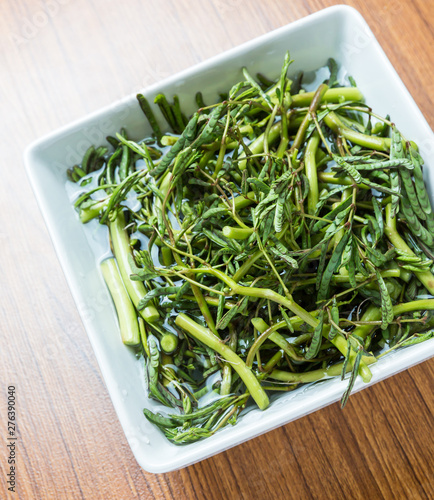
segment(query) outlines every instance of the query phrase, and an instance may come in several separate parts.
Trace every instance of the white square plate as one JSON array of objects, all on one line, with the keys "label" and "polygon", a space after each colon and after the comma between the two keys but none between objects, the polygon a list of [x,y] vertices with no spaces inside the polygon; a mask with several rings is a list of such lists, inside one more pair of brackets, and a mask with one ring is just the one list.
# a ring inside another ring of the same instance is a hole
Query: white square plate
[{"label": "white square plate", "polygon": [[[136,360],[134,353],[123,345],[120,339],[115,311],[99,271],[97,254],[105,250],[94,238],[86,234],[70,202],[66,187],[66,169],[81,160],[84,151],[92,144],[101,145],[107,135],[116,133],[123,125],[134,139],[140,139],[152,133],[133,95],[53,133],[31,145],[25,153],[26,168],[55,247],[93,348],[119,419],[138,463],[148,472],[161,473],[187,466],[291,421],[338,400],[348,383],[334,379],[303,387],[295,391],[272,398],[272,403],[266,411],[250,410],[235,427],[228,426],[210,438],[189,445],[177,446],[169,442],[159,430],[145,419],[141,410],[146,406],[154,411],[160,406],[148,399],[144,389],[142,364]],[[370,106],[383,117],[389,113],[404,135],[417,142],[426,161],[425,173],[429,189],[433,186],[433,165],[434,137],[432,131],[360,14],[350,7],[336,6],[321,11],[224,53],[148,88],[143,92],[151,103],[158,92],[163,92],[169,97],[176,93],[188,113],[193,112],[195,91],[202,90],[206,102],[215,102],[219,93],[242,79],[241,68],[247,65],[252,75],[259,71],[270,77],[278,77],[285,53],[288,49],[295,62],[289,70],[294,74],[299,70],[310,71],[323,67],[331,56],[354,77]],[[434,340],[392,353],[372,366],[373,384],[434,355]],[[358,380],[354,390],[367,386]],[[161,119],[158,108],[155,113]]]}]

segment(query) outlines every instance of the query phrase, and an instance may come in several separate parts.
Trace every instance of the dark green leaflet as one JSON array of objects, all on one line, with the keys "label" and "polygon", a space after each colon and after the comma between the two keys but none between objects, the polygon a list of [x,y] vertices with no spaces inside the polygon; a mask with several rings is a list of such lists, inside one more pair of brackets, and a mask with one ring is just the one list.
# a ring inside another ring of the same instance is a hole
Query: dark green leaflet
[{"label": "dark green leaflet", "polygon": [[[402,143],[402,139],[401,135],[394,125],[392,125],[392,139],[391,143],[390,156],[391,160],[400,159],[404,156]],[[390,170],[390,182],[392,190],[397,194],[401,193],[400,192],[400,178],[397,171]],[[399,197],[393,194],[392,199],[392,207],[391,211],[392,217],[395,217],[399,207]]]},{"label": "dark green leaflet", "polygon": [[216,401],[206,406],[186,415],[180,415],[172,414],[168,416],[174,421],[181,423],[188,421],[194,421],[210,414],[221,408],[225,407],[226,405],[230,404],[235,400],[235,396],[227,396]]},{"label": "dark green leaflet", "polygon": [[107,164],[106,173],[106,177],[107,183],[112,184],[116,183],[115,182],[115,169],[116,169],[119,158],[122,154],[123,157],[123,148],[118,148],[113,154],[110,158]]},{"label": "dark green leaflet", "polygon": [[316,285],[316,290],[319,290],[321,283],[324,271],[326,264],[327,253],[328,247],[328,242],[326,241],[322,244],[321,249],[321,254],[317,270],[316,282],[315,287]]},{"label": "dark green leaflet", "polygon": [[176,183],[179,179],[194,162],[200,157],[200,153],[199,153],[194,150],[189,146],[179,153],[174,162],[172,173],[173,177],[173,183]]},{"label": "dark green leaflet", "polygon": [[375,189],[378,191],[394,196],[396,198],[400,198],[402,194],[395,189],[376,183],[373,182],[365,178],[363,178],[362,182],[370,187]]},{"label": "dark green leaflet", "polygon": [[[238,254],[237,250],[232,248],[222,248],[216,252],[210,262],[211,266],[212,265],[218,261],[223,255],[232,255],[237,256],[236,259],[239,255],[243,255],[242,254]],[[245,257],[246,256],[242,257],[245,258]]]},{"label": "dark green leaflet", "polygon": [[148,338],[148,344],[150,352],[150,359],[146,362],[147,376],[148,381],[149,385],[149,390],[152,396],[166,406],[171,406],[167,399],[163,396],[159,390],[158,385],[158,377],[160,362],[160,355],[156,339],[153,335]]},{"label": "dark green leaflet", "polygon": [[315,215],[319,214],[321,210],[329,198],[338,194],[342,194],[342,189],[343,188],[339,187],[329,191],[320,197],[319,201],[316,206],[315,213]]},{"label": "dark green leaflet", "polygon": [[220,319],[217,323],[216,326],[217,330],[221,330],[225,329],[236,315],[238,312],[238,306],[235,306],[228,310]]},{"label": "dark green leaflet", "polygon": [[109,214],[114,207],[124,200],[128,193],[138,181],[148,173],[144,170],[142,171],[138,171],[134,173],[129,176],[114,189],[110,197],[110,199],[106,209],[100,220],[101,224],[105,222]]},{"label": "dark green leaflet", "polygon": [[323,274],[320,285],[318,295],[318,301],[325,300],[328,292],[331,279],[335,271],[339,265],[341,261],[342,255],[346,245],[349,238],[350,233],[348,232],[343,235],[343,236],[336,247],[331,257]]},{"label": "dark green leaflet", "polygon": [[123,181],[128,176],[131,160],[131,152],[130,148],[123,144],[122,149],[122,156],[119,171],[120,180]]},{"label": "dark green leaflet", "polygon": [[171,436],[166,436],[170,439],[176,443],[174,444],[180,444],[191,443],[210,436],[212,435],[212,432],[202,428],[192,427],[186,431],[182,432],[181,431],[175,435]]},{"label": "dark green leaflet", "polygon": [[225,238],[223,235],[216,231],[211,231],[203,227],[203,234],[219,247],[226,248],[228,247],[240,252],[242,251],[242,247],[236,241],[236,240]]},{"label": "dark green leaflet", "polygon": [[271,239],[275,246],[269,246],[270,251],[274,253],[274,254],[282,259],[286,262],[292,267],[296,269],[298,268],[298,264],[297,260],[292,257],[289,250],[272,234]]},{"label": "dark green leaflet", "polygon": [[141,94],[137,94],[137,99],[141,108],[148,120],[153,130],[156,137],[160,142],[162,135],[163,135],[150,105],[146,98]]},{"label": "dark green leaflet", "polygon": [[422,169],[423,161],[418,152],[414,148],[410,146],[409,148],[410,158],[413,164],[414,168],[413,174],[414,176],[414,183],[418,199],[420,206],[425,213],[426,214],[430,214],[432,211],[431,204],[425,186]]},{"label": "dark green leaflet", "polygon": [[261,73],[257,73],[256,76],[257,79],[260,83],[263,89],[266,89],[274,85],[275,83],[275,81],[271,80]]},{"label": "dark green leaflet", "polygon": [[169,126],[171,127],[174,133],[180,133],[180,130],[178,129],[172,106],[168,102],[166,96],[163,94],[159,94],[154,98],[154,103],[159,106],[160,110]]},{"label": "dark green leaflet", "polygon": [[[333,322],[337,325],[339,325],[339,310],[336,302],[336,298],[334,297],[333,299],[331,311],[331,318]],[[330,341],[331,340],[334,339],[334,338],[338,332],[337,328],[332,324],[331,325],[328,337]]]},{"label": "dark green leaflet", "polygon": [[416,236],[424,243],[429,247],[434,247],[434,238],[432,234],[422,225],[417,217],[413,211],[406,197],[401,205],[401,209],[404,215],[408,222],[408,226],[411,232]]},{"label": "dark green leaflet", "polygon": [[349,383],[347,388],[342,397],[341,402],[341,408],[344,408],[347,402],[351,392],[354,386],[355,381],[357,377],[363,352],[360,348],[357,353],[352,372],[351,373]]},{"label": "dark green leaflet", "polygon": [[333,155],[333,159],[336,161],[337,165],[341,167],[350,177],[352,177],[356,184],[359,184],[363,182],[362,176],[361,175],[355,167],[351,164],[347,162],[340,157],[336,155]]},{"label": "dark green leaflet", "polygon": [[91,162],[95,155],[96,155],[96,151],[94,146],[92,146],[88,148],[83,157],[82,164],[81,162],[81,167],[86,174],[90,173]]},{"label": "dark green leaflet", "polygon": [[374,265],[379,267],[383,265],[387,262],[387,255],[382,253],[379,251],[372,247],[367,246],[366,249],[366,253],[367,257],[371,260]]},{"label": "dark green leaflet", "polygon": [[339,83],[337,79],[338,67],[335,60],[333,58],[329,58],[327,62],[327,65],[330,71],[330,76],[328,82],[329,89],[339,85]]},{"label": "dark green leaflet", "polygon": [[345,268],[347,267],[349,262],[352,258],[352,238],[349,238],[349,239],[343,252],[341,262],[341,266],[339,266]]},{"label": "dark green leaflet", "polygon": [[328,227],[326,230],[325,234],[325,238],[332,236],[338,231],[343,228],[342,227],[343,223],[347,217],[351,210],[351,206],[348,206],[347,208],[342,211],[339,212],[335,217],[333,221]]},{"label": "dark green leaflet", "polygon": [[213,140],[213,136],[218,122],[221,116],[225,110],[225,105],[222,104],[218,106],[210,113],[205,125],[199,135],[195,140],[193,146],[197,148]]},{"label": "dark green leaflet", "polygon": [[248,86],[248,82],[242,81],[240,82],[239,82],[232,87],[229,92],[229,98],[231,99],[235,99],[236,95],[243,89],[247,86]]},{"label": "dark green leaflet", "polygon": [[158,390],[160,395],[164,398],[167,403],[167,406],[175,408],[181,409],[183,405],[181,400],[173,395],[171,391],[170,391],[160,382],[158,382],[157,387]]},{"label": "dark green leaflet", "polygon": [[290,55],[288,51],[285,55],[285,57],[281,72],[280,80],[280,84],[279,91],[280,89],[279,102],[280,106],[282,106],[283,101],[286,89],[287,75],[288,69],[291,64],[292,64],[293,60],[290,59]]},{"label": "dark green leaflet", "polygon": [[247,170],[243,170],[242,174],[241,189],[241,193],[243,196],[247,196],[249,186],[248,183],[248,174]]},{"label": "dark green leaflet", "polygon": [[207,188],[210,186],[210,183],[206,181],[204,181],[200,179],[194,178],[190,178],[188,182],[188,183],[192,185],[196,185],[201,186]]},{"label": "dark green leaflet", "polygon": [[372,237],[374,241],[373,242],[375,246],[381,239],[382,237],[382,232],[380,227],[376,218],[375,218],[370,215],[366,215],[366,219],[368,220],[368,226]]},{"label": "dark green leaflet", "polygon": [[120,134],[116,134],[120,142],[138,154],[147,161],[148,167],[153,167],[153,163],[146,145],[147,144],[143,143],[139,144],[131,140],[125,138]]},{"label": "dark green leaflet", "polygon": [[282,307],[280,307],[280,311],[285,322],[286,322],[287,326],[291,333],[294,333],[295,331],[286,312],[285,311]]},{"label": "dark green leaflet", "polygon": [[[256,218],[260,217],[262,212],[273,203],[278,199],[279,195],[272,190],[270,190],[269,194],[258,204],[254,210]],[[274,209],[274,205],[273,204],[272,209]]]},{"label": "dark green leaflet", "polygon": [[341,160],[352,164],[353,167],[359,170],[371,170],[382,169],[399,168],[399,170],[413,170],[414,167],[411,161],[405,158],[399,157],[395,157],[394,159],[384,160],[380,161],[365,157],[357,156],[348,156],[346,157],[341,157]]},{"label": "dark green leaflet", "polygon": [[377,268],[375,271],[378,285],[380,291],[381,299],[381,306],[382,318],[381,329],[385,330],[392,321],[394,317],[393,312],[393,308],[392,301],[383,278]]},{"label": "dark green leaflet", "polygon": [[151,300],[164,296],[175,294],[179,291],[180,287],[169,286],[167,287],[162,287],[156,288],[147,293],[140,301],[137,307],[139,311],[140,310],[146,307]]},{"label": "dark green leaflet", "polygon": [[380,206],[376,198],[372,198],[372,202],[374,210],[375,216],[380,234],[380,240],[383,236],[384,232],[384,222]]},{"label": "dark green leaflet", "polygon": [[401,179],[402,185],[405,190],[406,195],[410,203],[412,209],[419,219],[426,220],[426,215],[424,211],[420,206],[418,197],[416,193],[412,178],[410,173],[407,169],[403,169],[399,172]]},{"label": "dark green leaflet", "polygon": [[[357,169],[351,164],[345,161],[340,157],[336,155],[333,155],[333,159],[336,161],[337,165],[343,169],[355,182],[357,184],[364,184],[369,186],[381,192],[393,195],[394,199],[400,196],[399,190],[397,191],[395,184],[390,188],[374,182],[368,179],[363,177]],[[374,170],[377,176],[380,175],[380,172]],[[386,176],[390,181],[390,176]]]},{"label": "dark green leaflet", "polygon": [[262,98],[263,98],[270,107],[271,109],[273,108],[273,104],[269,96],[264,92],[260,86],[253,78],[249,73],[247,69],[248,68],[243,68],[243,73],[245,80],[249,82],[249,83],[253,88],[257,89]]},{"label": "dark green leaflet", "polygon": [[201,92],[197,92],[195,96],[196,103],[198,107],[199,108],[205,108],[206,106],[206,105],[203,99],[203,96]]},{"label": "dark green leaflet", "polygon": [[[267,242],[268,238],[272,235],[274,227],[274,222],[275,218],[272,212],[270,212],[265,218],[262,223],[261,225],[263,232],[263,233],[262,237],[264,242]],[[256,237],[259,238],[259,236],[257,232],[255,232]]]},{"label": "dark green leaflet", "polygon": [[203,219],[207,219],[213,217],[222,215],[226,215],[228,210],[224,207],[217,207],[215,208],[211,208],[206,211],[202,216]]},{"label": "dark green leaflet", "polygon": [[403,347],[414,345],[425,341],[434,338],[434,330],[430,330],[430,331],[423,333],[418,333],[409,338],[400,344]]},{"label": "dark green leaflet", "polygon": [[150,173],[152,176],[156,177],[162,174],[168,169],[172,162],[177,156],[184,148],[189,146],[193,142],[195,135],[199,116],[196,112],[188,123],[178,140],[171,148],[161,160],[159,163]]},{"label": "dark green leaflet", "polygon": [[277,234],[278,233],[282,231],[282,230],[285,212],[284,214],[286,195],[284,194],[280,194],[278,198],[276,203],[276,207],[274,219],[274,228]]},{"label": "dark green leaflet", "polygon": [[319,322],[317,326],[315,327],[314,332],[310,346],[305,355],[306,359],[312,359],[317,356],[320,349],[322,337],[322,333],[324,318],[324,310],[321,311],[318,317]]},{"label": "dark green leaflet", "polygon": [[[397,171],[391,170],[390,171],[390,184],[392,191],[393,191],[398,194],[401,192],[401,185],[399,176]],[[398,210],[399,204],[399,196],[395,195],[392,195],[392,212],[393,216],[395,216]]]},{"label": "dark green leaflet", "polygon": [[249,184],[253,184],[258,190],[262,192],[266,195],[268,195],[270,191],[270,187],[260,180],[255,178],[248,178],[247,181]]},{"label": "dark green leaflet", "polygon": [[[130,279],[134,281],[146,281],[160,277],[153,267],[152,263],[148,265],[148,264],[144,258],[142,261],[143,268],[137,267],[133,258],[130,254],[128,257],[129,263],[134,273],[130,275]],[[146,252],[145,250],[141,253]]]},{"label": "dark green leaflet", "polygon": [[341,375],[341,380],[344,380],[347,370],[348,364],[352,350],[351,341],[349,337],[347,340],[347,353],[346,353],[342,368]]},{"label": "dark green leaflet", "polygon": [[236,315],[241,313],[244,309],[247,304],[248,299],[249,298],[245,297],[238,302],[236,306],[233,307],[224,315],[216,326],[217,328],[221,330],[226,328],[235,316]]},{"label": "dark green leaflet", "polygon": [[82,161],[81,166],[76,165],[68,170],[67,173],[68,178],[73,182],[78,182],[83,177],[88,174],[100,169],[105,161],[104,157],[108,151],[107,148],[102,146],[96,149],[91,145],[85,153]]},{"label": "dark green leaflet", "polygon": [[147,185],[147,188],[151,190],[155,195],[158,198],[162,201],[164,201],[165,196],[164,195],[157,187],[153,182],[149,182]]},{"label": "dark green leaflet", "polygon": [[179,98],[176,94],[173,97],[173,104],[172,109],[174,116],[177,128],[178,133],[182,133],[182,132],[185,128],[187,121],[184,116],[181,110],[180,105]]},{"label": "dark green leaflet", "polygon": [[225,303],[225,297],[221,295],[219,296],[219,300],[216,318],[216,325],[220,325],[219,324],[223,316]]},{"label": "dark green leaflet", "polygon": [[169,418],[165,417],[158,413],[154,413],[149,410],[145,408],[144,407],[143,412],[146,418],[151,422],[163,429],[166,428],[174,428],[179,427],[179,423],[178,423],[174,421]]},{"label": "dark green leaflet", "polygon": [[303,174],[301,174],[301,178],[302,192],[302,197],[300,201],[304,202],[305,198],[306,199],[310,189],[309,182],[308,178]]},{"label": "dark green leaflet", "polygon": [[335,221],[336,216],[341,212],[347,209],[351,205],[352,201],[352,197],[350,196],[329,212],[322,218],[327,220],[321,220],[316,222],[312,229],[313,233],[318,231],[329,223]]},{"label": "dark green leaflet", "polygon": [[282,259],[283,260],[292,267],[296,269],[297,267],[298,269],[298,264],[296,260],[290,256],[289,256],[287,252],[282,252],[276,247],[269,247],[268,249],[277,257]]}]

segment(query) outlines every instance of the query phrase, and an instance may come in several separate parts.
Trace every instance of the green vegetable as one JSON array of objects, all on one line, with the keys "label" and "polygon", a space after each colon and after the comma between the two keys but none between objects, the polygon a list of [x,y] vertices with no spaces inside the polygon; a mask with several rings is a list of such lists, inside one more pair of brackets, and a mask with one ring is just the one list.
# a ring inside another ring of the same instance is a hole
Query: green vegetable
[{"label": "green vegetable", "polygon": [[[233,425],[247,404],[266,409],[272,391],[289,390],[324,378],[350,375],[341,402],[344,407],[359,376],[366,383],[372,379],[371,365],[388,350],[407,347],[431,338],[434,325],[434,276],[434,214],[423,180],[423,162],[416,145],[402,136],[397,125],[376,115],[363,101],[361,92],[352,81],[340,88],[336,61],[327,61],[330,77],[315,89],[303,89],[301,74],[292,81],[287,74],[292,61],[287,53],[278,79],[272,82],[262,75],[256,80],[245,67],[242,80],[231,87],[220,102],[206,106],[199,91],[195,96],[199,109],[188,118],[183,114],[178,97],[159,94],[152,105],[141,94],[137,97],[154,135],[135,142],[124,131],[108,139],[114,150],[91,147],[81,163],[68,171],[69,181],[79,183],[83,191],[75,203],[83,224],[95,218],[108,227],[114,259],[105,260],[101,267],[118,312],[122,339],[143,355],[149,397],[174,410],[167,415],[144,410],[144,415],[175,444],[189,443],[210,436],[229,423]],[[163,116],[166,123],[159,123],[157,116]]]}]

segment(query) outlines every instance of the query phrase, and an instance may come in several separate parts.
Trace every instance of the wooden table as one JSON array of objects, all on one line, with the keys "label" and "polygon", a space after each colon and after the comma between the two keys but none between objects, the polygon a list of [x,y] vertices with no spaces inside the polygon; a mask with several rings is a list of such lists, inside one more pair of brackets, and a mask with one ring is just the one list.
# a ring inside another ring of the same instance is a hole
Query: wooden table
[{"label": "wooden table", "polygon": [[[177,472],[159,475],[146,474],[136,463],[119,424],[24,171],[22,156],[24,147],[38,137],[126,95],[222,51],[337,2],[330,0],[159,0],[128,1],[98,0],[20,0],[0,3],[0,85],[1,121],[0,272],[1,348],[0,435],[4,438],[0,454],[1,482],[0,497],[7,498],[6,402],[8,385],[16,385],[18,433],[17,495],[21,499],[151,499],[326,498],[405,499],[434,498],[433,393],[434,359],[354,395],[344,411],[335,404],[217,456]],[[359,9],[432,126],[434,122],[434,33],[434,3],[429,0],[392,0],[385,2],[355,0],[344,2]]]}]

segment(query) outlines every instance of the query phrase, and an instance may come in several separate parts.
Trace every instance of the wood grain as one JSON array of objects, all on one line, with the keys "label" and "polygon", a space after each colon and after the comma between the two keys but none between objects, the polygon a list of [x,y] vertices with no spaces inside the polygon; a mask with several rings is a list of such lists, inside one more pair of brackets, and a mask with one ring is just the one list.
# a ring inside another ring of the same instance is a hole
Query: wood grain
[{"label": "wood grain", "polygon": [[[6,388],[10,384],[16,385],[19,434],[18,453],[18,499],[192,499],[251,498],[326,499],[331,498],[410,499],[434,498],[433,391],[434,359],[352,396],[344,412],[334,405],[188,468],[168,474],[156,475],[145,473],[135,461],[117,419],[24,171],[22,159],[23,148],[36,138],[117,99],[231,47],[337,2],[325,0],[262,1],[258,0],[128,0],[120,3],[113,0],[19,0],[0,3],[0,100],[2,112],[0,154],[0,277],[1,345],[0,436],[6,436]],[[431,125],[434,125],[434,32],[434,2],[427,0],[353,1],[344,2],[360,10]],[[0,451],[0,496],[7,499],[6,468],[6,445]]]}]

